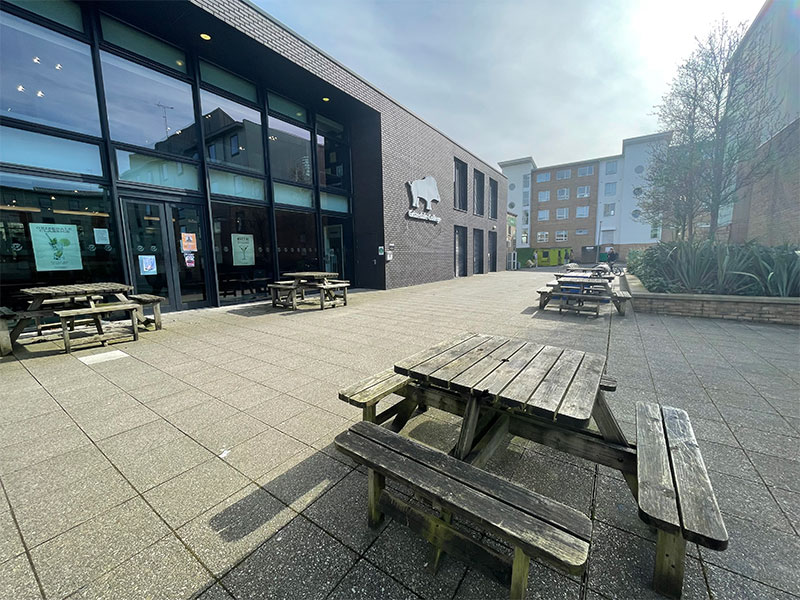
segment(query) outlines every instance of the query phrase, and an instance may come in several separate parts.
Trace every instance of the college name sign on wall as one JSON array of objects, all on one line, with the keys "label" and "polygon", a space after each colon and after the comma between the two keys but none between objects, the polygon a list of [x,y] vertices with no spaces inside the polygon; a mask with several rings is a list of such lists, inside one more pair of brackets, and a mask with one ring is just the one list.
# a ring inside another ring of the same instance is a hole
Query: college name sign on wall
[{"label": "college name sign on wall", "polygon": [[[409,182],[406,183],[410,196],[410,208],[407,213],[408,218],[432,222],[437,225],[442,219],[431,212],[431,206],[433,202],[440,202],[440,197],[436,181],[433,177],[427,176],[422,179]],[[420,206],[424,203],[424,209]]]}]

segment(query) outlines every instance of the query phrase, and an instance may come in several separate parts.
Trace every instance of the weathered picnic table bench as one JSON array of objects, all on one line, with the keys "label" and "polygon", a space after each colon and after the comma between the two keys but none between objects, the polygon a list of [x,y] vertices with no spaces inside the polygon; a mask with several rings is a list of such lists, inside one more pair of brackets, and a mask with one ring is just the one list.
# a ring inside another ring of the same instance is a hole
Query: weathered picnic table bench
[{"label": "weathered picnic table bench", "polygon": [[578,312],[585,311],[594,312],[598,316],[600,304],[612,303],[621,315],[625,316],[626,303],[630,298],[630,293],[612,288],[608,279],[604,277],[569,275],[559,274],[560,278],[549,282],[537,290],[539,297],[539,307],[542,311],[551,300],[558,300],[559,314],[564,310]]},{"label": "weathered picnic table bench", "polygon": [[[538,523],[516,517],[515,507],[534,519],[552,524],[547,514],[567,514],[557,501],[545,502],[507,482],[503,486],[506,492],[490,493],[480,487],[488,481],[464,466],[482,467],[510,433],[620,471],[638,504],[641,519],[658,529],[654,586],[659,593],[678,598],[681,594],[686,540],[720,551],[727,546],[727,534],[686,412],[673,408],[647,404],[637,406],[639,446],[628,441],[607,404],[604,392],[616,390],[616,381],[604,374],[605,356],[489,335],[465,334],[398,362],[393,368],[340,391],[339,398],[363,409],[363,418],[375,426],[356,425],[336,438],[337,448],[368,467],[369,524],[375,526],[386,512],[421,533],[436,548],[431,564],[436,567],[441,550],[506,574],[499,557],[463,542],[449,524],[454,513],[486,527],[515,547],[512,575],[512,598],[524,596],[523,565],[532,556],[543,558],[570,572],[580,572],[583,541],[581,520],[573,514],[557,528],[571,540],[551,537]],[[431,407],[464,417],[458,439],[449,457],[396,436],[417,410]],[[439,517],[413,512],[385,494],[386,477],[406,483],[441,510]],[[392,393],[403,399],[378,413],[378,403]],[[511,525],[504,531],[495,527],[498,514],[508,514]],[[482,504],[460,499],[477,494],[490,497]],[[534,538],[526,537],[527,526],[537,532]],[[537,510],[525,503],[537,501]]]}]

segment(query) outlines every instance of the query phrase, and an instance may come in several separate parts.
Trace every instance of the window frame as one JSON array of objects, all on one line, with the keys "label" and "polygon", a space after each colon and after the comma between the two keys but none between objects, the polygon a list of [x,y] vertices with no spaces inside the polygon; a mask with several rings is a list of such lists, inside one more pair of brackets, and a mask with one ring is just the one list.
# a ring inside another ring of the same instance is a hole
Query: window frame
[{"label": "window frame", "polygon": [[555,231],[554,240],[556,242],[564,242],[568,241],[568,230],[557,230]]},{"label": "window frame", "polygon": [[571,179],[572,168],[569,168],[565,169],[557,170],[556,175],[556,180],[562,180]]},{"label": "window frame", "polygon": [[[537,216],[537,222],[542,222],[551,220],[550,219],[550,210],[548,209],[543,209],[538,211]],[[545,214],[544,218],[542,218],[543,213]]]},{"label": "window frame", "polygon": [[[556,210],[556,220],[565,220],[569,219],[569,207],[558,207]],[[565,216],[559,216],[563,214]]]},{"label": "window frame", "polygon": [[536,242],[539,243],[548,243],[549,241],[549,232],[546,231],[536,232]]},{"label": "window frame", "polygon": [[[570,188],[566,187],[567,188],[559,188],[557,191],[557,199],[560,201],[565,201],[570,199]],[[564,192],[564,194],[561,193]]]},{"label": "window frame", "polygon": [[549,182],[551,179],[551,173],[548,171],[549,172],[539,173],[536,176],[536,183],[542,183]]},{"label": "window frame", "polygon": [[[586,185],[584,186],[578,186],[576,196],[576,198],[587,198],[591,196],[591,185]],[[582,192],[583,189],[586,192]]]},{"label": "window frame", "polygon": [[468,167],[467,163],[454,156],[454,180],[453,184],[454,194],[454,210],[463,212],[467,212],[469,208],[468,187]]},{"label": "window frame", "polygon": [[578,177],[593,176],[594,174],[594,165],[586,165],[588,166],[578,167]]},{"label": "window frame", "polygon": [[[591,206],[588,205],[584,206],[578,206],[576,207],[575,218],[588,218],[589,216],[590,211],[590,207]],[[585,209],[586,214],[584,215],[579,213],[584,212],[580,209]]]}]

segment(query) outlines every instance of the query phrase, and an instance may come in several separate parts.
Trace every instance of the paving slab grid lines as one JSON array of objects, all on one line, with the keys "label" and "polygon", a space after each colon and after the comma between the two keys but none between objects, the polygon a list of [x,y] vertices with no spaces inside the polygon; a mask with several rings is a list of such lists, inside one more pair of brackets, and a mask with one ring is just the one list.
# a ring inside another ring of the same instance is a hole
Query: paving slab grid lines
[{"label": "paving slab grid lines", "polygon": [[[55,343],[25,344],[0,363],[0,598],[239,598],[508,598],[508,589],[449,557],[435,577],[424,568],[430,554],[425,543],[395,523],[373,532],[366,525],[366,474],[332,448],[333,437],[360,418],[359,410],[337,400],[337,390],[463,330],[515,337],[608,355],[608,372],[619,380],[619,391],[607,395],[627,434],[633,438],[635,401],[658,401],[688,410],[730,532],[730,549],[722,553],[689,547],[684,598],[800,598],[800,385],[798,329],[782,326],[616,312],[605,306],[599,318],[538,310],[535,291],[553,275],[540,271],[497,273],[389,291],[354,292],[347,308],[288,312],[261,303],[164,315],[164,330],[143,333],[139,341],[63,354]],[[571,578],[534,562],[531,567],[528,599],[656,598],[651,585],[655,537],[637,517],[635,503],[618,473],[517,438],[511,438],[486,467],[502,476],[569,504],[594,519],[594,539],[585,576]],[[457,440],[459,419],[432,409],[407,426],[408,435],[443,448]],[[484,535],[464,524],[467,535]],[[116,355],[85,360],[114,350]]]}]

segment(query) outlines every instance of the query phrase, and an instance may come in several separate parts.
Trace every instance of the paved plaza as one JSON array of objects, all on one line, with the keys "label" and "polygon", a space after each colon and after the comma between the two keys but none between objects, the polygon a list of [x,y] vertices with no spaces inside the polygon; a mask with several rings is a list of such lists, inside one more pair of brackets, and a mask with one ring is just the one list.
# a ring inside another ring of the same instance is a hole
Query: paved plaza
[{"label": "paved plaza", "polygon": [[[0,599],[70,598],[335,599],[377,598],[507,599],[508,589],[450,557],[434,577],[426,568],[430,548],[408,529],[390,522],[376,532],[366,526],[366,474],[333,448],[333,437],[361,418],[360,410],[337,399],[337,390],[391,366],[397,360],[464,331],[510,336],[608,355],[607,373],[618,380],[618,391],[606,396],[629,438],[633,439],[635,401],[656,401],[688,410],[731,538],[725,553],[688,546],[684,599],[800,599],[800,337],[793,327],[613,312],[605,305],[599,318],[538,310],[535,290],[552,276],[541,271],[498,273],[389,291],[355,291],[347,308],[282,311],[262,303],[165,315],[164,330],[143,332],[139,341],[65,353],[53,342],[26,344],[0,364]],[[531,566],[528,599],[660,598],[651,590],[656,536],[638,518],[636,504],[619,473],[511,436],[487,469],[584,512],[594,520],[591,553],[584,577],[565,576],[535,561]],[[432,409],[411,421],[403,433],[443,449],[457,440],[459,419]],[[470,536],[484,535],[465,526]]]}]

